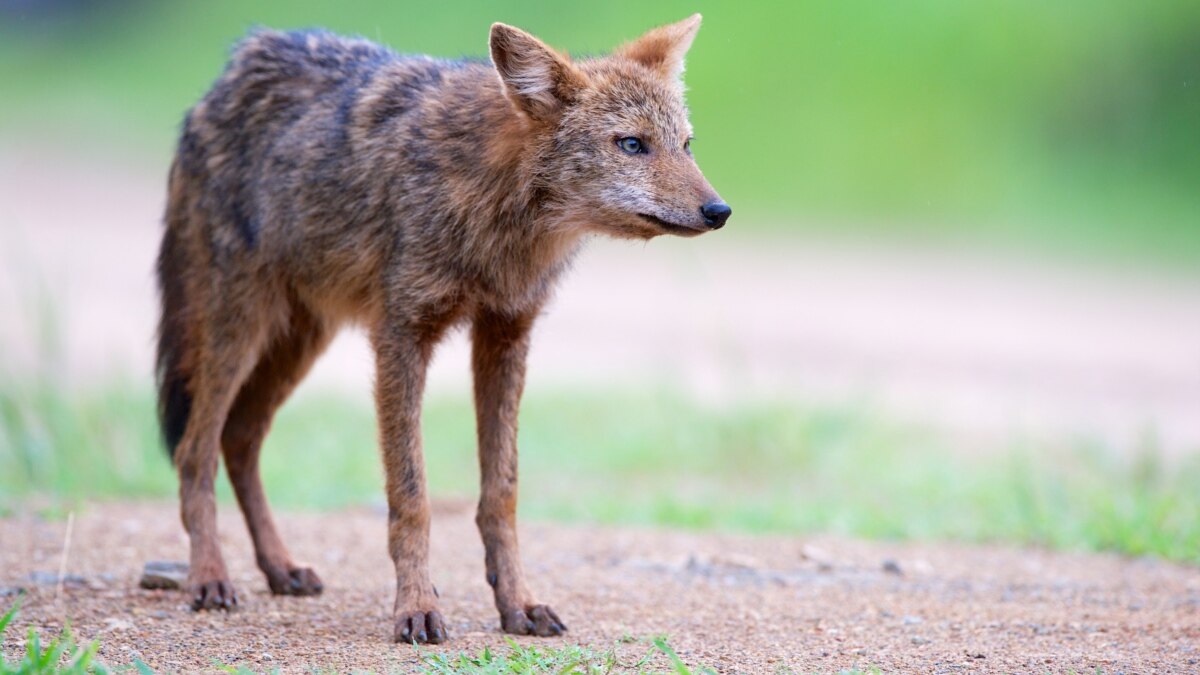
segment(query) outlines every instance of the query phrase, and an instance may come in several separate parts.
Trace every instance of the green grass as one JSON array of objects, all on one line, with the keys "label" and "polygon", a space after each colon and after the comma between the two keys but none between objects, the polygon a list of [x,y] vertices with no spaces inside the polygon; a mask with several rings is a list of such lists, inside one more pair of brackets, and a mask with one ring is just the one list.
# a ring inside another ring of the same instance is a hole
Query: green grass
[{"label": "green grass", "polygon": [[432,675],[495,675],[529,673],[578,673],[584,675],[598,675],[616,672],[647,672],[642,669],[654,654],[653,648],[634,664],[620,664],[615,648],[601,651],[591,647],[575,645],[560,647],[524,647],[510,640],[508,650],[497,652],[485,647],[477,656],[461,652],[457,654],[442,654],[430,653],[422,655],[422,672]]},{"label": "green grass", "polygon": [[[777,401],[748,401],[726,406],[705,406],[668,390],[582,392],[530,391],[521,413],[521,513],[535,519],[791,533],[828,532],[864,537],[1013,542],[1073,549],[1103,549],[1200,563],[1200,459],[1194,454],[1165,462],[1150,442],[1139,448],[1116,448],[1087,442],[1053,445],[1014,442],[1001,449],[958,445],[933,431],[890,421],[865,405],[844,409],[808,408]],[[123,383],[91,391],[0,379],[0,505],[10,510],[31,499],[55,510],[74,500],[174,496],[175,480],[156,433],[150,388]],[[264,449],[263,476],[273,503],[288,509],[325,509],[384,501],[373,412],[365,402],[303,392],[282,410]],[[472,409],[467,398],[435,397],[425,406],[424,421],[428,479],[433,497],[475,498],[478,481]],[[220,480],[219,498],[232,503],[227,481]]]},{"label": "green grass", "polygon": [[1200,20],[1200,4],[1190,0],[1063,2],[997,0],[963,3],[928,0],[883,5],[863,0],[829,3],[748,3],[729,0],[606,3],[587,6],[543,0],[478,0],[443,5],[412,2],[361,2],[346,6],[312,0],[216,1],[200,3],[127,3],[58,23],[39,20],[39,13],[0,18],[0,78],[6,102],[0,109],[0,138],[96,153],[102,162],[140,152],[164,171],[180,119],[222,69],[229,45],[256,24],[285,28],[323,26],[384,41],[402,51],[443,55],[484,54],[487,25],[498,20],[518,24],[579,55],[604,51],[654,25],[703,11],[706,22],[689,56],[687,79],[700,161],[711,181],[739,212],[738,228],[814,228],[879,236],[996,236],[1074,251],[1089,249],[1200,261],[1200,133],[1200,77],[1194,28]]},{"label": "green grass", "polygon": [[[534,673],[557,673],[575,675],[606,675],[610,673],[622,673],[692,675],[715,675],[715,669],[702,665],[689,665],[674,651],[666,637],[657,637],[644,641],[650,644],[641,657],[624,662],[619,658],[617,647],[601,650],[586,646],[570,645],[558,648],[523,647],[510,640],[508,652],[494,652],[487,647],[477,655],[470,655],[463,652],[456,654],[430,654],[423,657],[423,672],[429,675],[496,675]],[[872,668],[864,671],[856,669],[838,671],[838,675],[880,675],[880,669]],[[785,675],[795,672],[784,668],[774,671]],[[667,670],[659,670],[659,663],[667,666]]]},{"label": "green grass", "polygon": [[[100,674],[109,672],[105,666],[94,659],[99,647],[99,643],[94,641],[85,646],[77,645],[68,627],[48,643],[43,643],[40,634],[31,626],[26,635],[25,654],[11,661],[9,654],[0,649],[0,675],[83,675],[89,673]],[[4,634],[18,613],[19,603],[15,603],[0,620],[0,637]]]}]

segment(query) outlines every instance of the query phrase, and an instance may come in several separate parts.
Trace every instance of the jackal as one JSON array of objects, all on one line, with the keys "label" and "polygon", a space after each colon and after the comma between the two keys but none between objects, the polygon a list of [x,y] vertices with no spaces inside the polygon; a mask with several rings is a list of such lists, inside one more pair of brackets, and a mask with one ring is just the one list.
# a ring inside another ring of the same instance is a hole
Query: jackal
[{"label": "jackal", "polygon": [[722,227],[731,212],[698,170],[688,146],[692,136],[681,81],[684,57],[701,23],[698,15],[651,31],[607,56],[573,61],[520,29],[498,23],[490,27],[490,61],[401,56],[373,43],[319,32],[254,32],[237,46],[222,76],[186,117],[169,178],[166,224],[157,266],[162,306],[157,351],[160,425],[180,478],[181,516],[190,538],[190,588],[195,609],[232,608],[237,602],[216,537],[214,481],[221,452],[269,587],[275,594],[312,595],[323,591],[318,575],[292,558],[275,528],[259,476],[258,456],[273,415],[342,325],[352,322],[365,326],[376,355],[375,395],[389,511],[388,541],[397,579],[393,636],[396,641],[440,643],[447,638],[428,561],[429,511],[419,421],[427,365],[438,341],[454,324],[469,324],[482,487],[476,520],[486,549],[486,573],[505,632],[548,636],[567,630],[560,618],[527,587],[517,545],[517,416],[531,327],[581,241],[591,233],[646,240],[661,234],[691,236]]}]

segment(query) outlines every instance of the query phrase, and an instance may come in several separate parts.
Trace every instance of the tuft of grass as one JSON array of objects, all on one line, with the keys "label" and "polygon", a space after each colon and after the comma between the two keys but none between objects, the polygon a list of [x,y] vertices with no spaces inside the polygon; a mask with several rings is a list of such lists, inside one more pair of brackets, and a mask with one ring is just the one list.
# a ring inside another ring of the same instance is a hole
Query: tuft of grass
[{"label": "tuft of grass", "polygon": [[422,672],[437,675],[494,675],[524,673],[578,673],[588,675],[600,675],[614,672],[616,658],[614,650],[600,651],[587,647],[572,645],[560,647],[524,647],[509,639],[509,650],[505,653],[493,651],[486,647],[477,655],[470,655],[464,652],[456,654],[422,654]]},{"label": "tuft of grass", "polygon": [[701,667],[695,671],[688,667],[668,643],[666,637],[658,637],[653,640],[654,646],[661,652],[667,656],[671,663],[676,675],[690,675],[702,673],[709,675],[715,675],[715,671],[710,668],[705,667]]},{"label": "tuft of grass", "polygon": [[421,654],[422,672],[432,675],[501,675],[525,673],[554,673],[574,675],[606,675],[610,673],[660,673],[667,672],[647,668],[659,653],[669,660],[671,671],[677,675],[695,675],[716,673],[711,668],[701,667],[694,669],[685,664],[663,636],[652,639],[644,655],[633,663],[620,663],[615,646],[606,650],[599,650],[590,646],[566,645],[559,647],[525,647],[508,638],[508,652],[496,652],[486,647],[476,656],[462,652],[455,654]]},{"label": "tuft of grass", "polygon": [[[1200,563],[1200,455],[1164,459],[1152,442],[1128,449],[1087,441],[1052,444],[1014,441],[1003,447],[966,447],[929,429],[895,422],[864,405],[835,408],[803,407],[783,401],[747,401],[723,407],[702,405],[670,390],[530,393],[521,411],[521,510],[524,518],[785,533],[828,532],[862,537],[1014,542],[1059,548],[1109,550]],[[48,498],[50,513],[64,502],[87,499],[174,496],[177,484],[155,428],[153,398],[148,385],[119,384],[83,391],[45,381],[22,384],[10,378],[0,380],[0,508],[10,509],[33,498]],[[262,472],[272,502],[284,507],[325,509],[382,501],[382,479],[373,410],[367,401],[303,392],[281,411],[264,448]],[[428,480],[434,498],[465,498],[478,493],[478,476],[472,406],[467,396],[436,396],[426,403],[423,421]],[[233,502],[226,480],[221,480],[218,497]]]},{"label": "tuft of grass", "polygon": [[[567,645],[560,647],[524,647],[509,639],[507,652],[496,652],[487,647],[476,655],[460,652],[456,654],[421,653],[421,672],[427,675],[510,675],[530,673],[557,673],[561,675],[607,675],[611,673],[636,673],[640,675],[715,675],[716,670],[707,666],[688,665],[676,652],[665,635],[644,640],[622,638],[618,643],[638,642],[649,643],[646,651],[638,660],[622,664],[617,655],[617,645],[603,651],[589,646]],[[864,670],[857,668],[838,671],[836,675],[881,675],[881,670],[875,666]],[[797,672],[783,666],[774,672],[784,675],[793,675]]]},{"label": "tuft of grass", "polygon": [[[24,656],[14,661],[0,647],[0,675],[61,675],[105,674],[110,671],[95,659],[100,644],[95,640],[84,647],[76,644],[68,626],[55,638],[44,644],[35,628],[30,627],[26,639]],[[17,601],[0,620],[0,635],[14,621],[19,609]]]}]

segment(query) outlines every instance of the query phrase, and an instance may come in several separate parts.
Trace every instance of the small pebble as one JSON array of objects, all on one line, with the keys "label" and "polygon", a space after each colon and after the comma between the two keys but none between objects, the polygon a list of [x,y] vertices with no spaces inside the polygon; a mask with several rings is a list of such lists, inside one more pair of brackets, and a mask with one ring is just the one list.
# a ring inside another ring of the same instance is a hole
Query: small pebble
[{"label": "small pebble", "polygon": [[801,549],[801,558],[816,562],[827,561],[832,559],[829,553],[819,547],[809,544],[805,544]]},{"label": "small pebble", "polygon": [[920,636],[913,636],[909,641],[914,645],[924,645],[930,643],[930,639]]},{"label": "small pebble", "polygon": [[139,585],[145,589],[158,589],[175,590],[182,589],[186,583],[188,574],[188,563],[177,561],[150,561],[145,563],[142,576]]},{"label": "small pebble", "polygon": [[882,564],[882,569],[885,573],[897,575],[903,575],[903,572],[898,562],[893,559],[885,559]]},{"label": "small pebble", "polygon": [[105,631],[127,631],[132,630],[135,628],[134,624],[129,621],[115,617],[110,617],[105,619]]}]

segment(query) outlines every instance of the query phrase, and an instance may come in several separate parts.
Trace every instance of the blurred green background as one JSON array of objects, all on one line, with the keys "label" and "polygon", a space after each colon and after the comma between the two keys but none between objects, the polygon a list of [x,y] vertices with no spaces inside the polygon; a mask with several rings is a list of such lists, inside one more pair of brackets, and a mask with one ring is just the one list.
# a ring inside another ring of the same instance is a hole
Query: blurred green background
[{"label": "blurred green background", "polygon": [[230,44],[254,24],[281,28],[319,26],[376,39],[400,51],[450,56],[486,54],[487,27],[495,20],[516,24],[575,54],[601,53],[653,26],[701,11],[706,20],[690,56],[687,78],[701,166],[739,213],[739,227],[838,232],[862,236],[963,238],[1190,263],[1200,260],[1200,7],[1194,0],[1131,2],[952,1],[747,3],[728,0],[589,3],[486,1],[435,3],[365,2],[91,2],[7,0],[0,2],[0,138],[40,133],[68,147],[138,154],[165,163],[180,117],[218,74]]},{"label": "blurred green background", "polygon": [[[490,22],[511,22],[574,54],[600,53],[653,27],[701,11],[706,19],[689,57],[687,79],[701,167],[738,213],[735,231],[772,243],[791,235],[794,246],[827,235],[917,243],[953,241],[1195,269],[1200,261],[1200,1],[1078,2],[921,0],[755,3],[724,0],[582,3],[550,2],[120,2],[116,0],[0,0],[0,146],[100,165],[143,165],[146,175],[164,176],[180,119],[220,72],[230,45],[255,24],[281,28],[320,26],[381,41],[402,52],[483,56]],[[854,535],[991,539],[1108,549],[1200,562],[1200,460],[1193,454],[1164,464],[1149,433],[1145,447],[1112,447],[1088,441],[1052,443],[1007,441],[987,454],[935,430],[897,422],[868,405],[799,406],[755,399],[712,408],[662,384],[633,390],[532,390],[522,411],[522,481],[522,512],[536,516],[594,521],[784,531],[835,531]],[[176,485],[156,433],[149,373],[84,386],[53,372],[21,379],[0,374],[0,512],[43,502],[50,513],[76,498],[170,497]],[[303,393],[281,412],[263,459],[271,499],[285,507],[327,508],[382,500],[371,406],[330,395]],[[477,486],[469,395],[434,398],[424,416],[431,491],[438,497],[471,498]],[[64,356],[55,349],[55,299],[30,291],[31,325],[45,351],[37,365],[54,372]],[[132,291],[151,287],[148,261]]]}]

